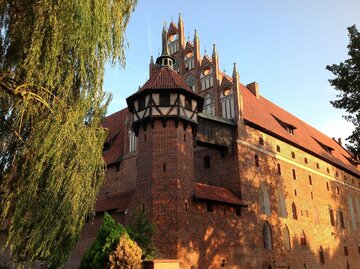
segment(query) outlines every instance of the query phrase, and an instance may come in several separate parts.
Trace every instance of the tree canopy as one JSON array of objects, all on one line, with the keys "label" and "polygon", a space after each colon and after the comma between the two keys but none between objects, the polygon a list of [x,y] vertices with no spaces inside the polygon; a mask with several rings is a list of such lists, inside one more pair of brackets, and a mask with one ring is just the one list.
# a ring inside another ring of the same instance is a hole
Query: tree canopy
[{"label": "tree canopy", "polygon": [[344,109],[349,114],[344,117],[355,125],[355,129],[352,134],[348,139],[350,143],[348,146],[349,150],[356,156],[360,156],[360,34],[355,25],[347,28],[350,41],[348,47],[347,45],[349,58],[339,64],[328,65],[326,68],[334,74],[335,78],[329,80],[330,84],[338,91],[337,100],[330,102],[334,107]]},{"label": "tree canopy", "polygon": [[0,0],[0,188],[0,225],[6,220],[10,219],[7,240],[1,247],[9,250],[13,259],[19,266],[40,261],[49,268],[61,268],[68,258],[69,253],[76,243],[86,218],[92,212],[96,196],[104,180],[104,162],[102,156],[102,149],[107,133],[101,126],[101,121],[104,115],[109,98],[102,89],[105,63],[110,60],[113,64],[125,62],[124,52],[127,46],[124,33],[131,14],[136,4],[136,0],[84,0],[62,1],[38,0]]}]

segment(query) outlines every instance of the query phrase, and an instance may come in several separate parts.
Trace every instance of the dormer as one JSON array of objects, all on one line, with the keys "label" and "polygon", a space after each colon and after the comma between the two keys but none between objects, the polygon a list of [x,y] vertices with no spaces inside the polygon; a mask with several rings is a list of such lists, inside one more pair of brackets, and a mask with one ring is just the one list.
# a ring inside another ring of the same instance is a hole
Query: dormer
[{"label": "dormer", "polygon": [[332,155],[332,154],[334,150],[335,149],[323,143],[316,139],[317,138],[312,137],[326,152]]},{"label": "dormer", "polygon": [[289,134],[294,135],[297,128],[293,125],[282,120],[275,116],[271,114],[276,120]]}]

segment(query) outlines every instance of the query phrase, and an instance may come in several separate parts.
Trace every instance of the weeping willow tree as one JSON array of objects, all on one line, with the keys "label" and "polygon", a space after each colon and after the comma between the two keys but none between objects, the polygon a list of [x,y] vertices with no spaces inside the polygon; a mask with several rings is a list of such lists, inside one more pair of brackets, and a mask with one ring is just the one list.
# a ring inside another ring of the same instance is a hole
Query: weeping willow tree
[{"label": "weeping willow tree", "polygon": [[109,98],[102,89],[105,62],[110,61],[124,65],[124,51],[126,44],[124,34],[130,15],[136,4],[136,0],[71,0],[67,1],[41,0],[0,0],[0,185],[0,226],[5,222],[10,223],[7,233],[7,240],[1,246],[3,250],[8,250],[14,262],[21,266],[39,261],[49,268],[61,268],[68,258],[69,253],[76,243],[85,220],[93,210],[95,198],[104,180],[104,163],[102,157],[102,147],[107,134],[105,130],[100,126]]}]

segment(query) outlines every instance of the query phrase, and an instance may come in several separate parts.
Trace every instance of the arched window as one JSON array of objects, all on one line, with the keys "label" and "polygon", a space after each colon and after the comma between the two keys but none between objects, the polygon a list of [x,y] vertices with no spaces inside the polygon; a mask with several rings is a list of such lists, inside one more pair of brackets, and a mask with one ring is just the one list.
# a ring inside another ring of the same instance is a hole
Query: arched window
[{"label": "arched window", "polygon": [[[196,80],[193,74],[191,74],[186,78],[186,82],[189,86],[195,93],[196,90]],[[205,108],[205,103],[204,106]]]},{"label": "arched window", "polygon": [[358,220],[360,223],[360,202],[358,198],[355,198],[355,202],[357,214]]},{"label": "arched window", "polygon": [[259,202],[260,212],[261,214],[265,214],[269,216],[270,216],[270,204],[269,195],[268,191],[266,187],[262,182],[259,187]]},{"label": "arched window", "polygon": [[184,62],[185,68],[185,72],[194,68],[194,55],[192,50],[190,50],[185,53]]},{"label": "arched window", "polygon": [[325,264],[324,254],[322,246],[320,246],[319,253],[320,262],[321,264]]},{"label": "arched window", "polygon": [[307,245],[306,238],[304,231],[303,229],[301,234],[300,241],[300,245],[305,246]]},{"label": "arched window", "polygon": [[319,215],[318,210],[315,204],[314,207],[313,213],[314,215],[313,214],[314,219],[314,223],[317,224],[319,224]]},{"label": "arched window", "polygon": [[258,155],[256,155],[254,156],[255,162],[255,166],[258,167],[259,167],[259,159]]},{"label": "arched window", "polygon": [[295,203],[293,201],[292,206],[292,211],[293,219],[296,220],[298,219],[297,215],[297,211]]},{"label": "arched window", "polygon": [[265,222],[263,225],[263,240],[264,248],[270,250],[272,249],[272,239],[271,228],[268,222]]},{"label": "arched window", "polygon": [[214,100],[212,96],[213,95],[207,94],[204,99],[203,112],[207,114],[210,114],[215,115],[215,109]]},{"label": "arched window", "polygon": [[235,117],[234,102],[234,97],[232,88],[229,86],[225,86],[222,91],[220,95],[220,100],[222,107],[222,116],[223,118],[232,119]]},{"label": "arched window", "polygon": [[277,203],[278,213],[279,217],[286,218],[287,218],[287,211],[286,206],[285,197],[281,189],[279,187],[276,192],[277,196]]},{"label": "arched window", "polygon": [[352,198],[349,194],[348,196],[348,206],[350,214],[351,219],[352,227],[355,231],[356,228],[356,224],[355,215],[353,203]]},{"label": "arched window", "polygon": [[179,47],[178,34],[174,32],[173,33],[169,33],[168,38],[168,45],[170,54],[173,54],[177,52],[178,50],[179,52]]},{"label": "arched window", "polygon": [[213,69],[208,65],[204,67],[200,75],[200,78],[202,86],[202,90],[208,89],[209,88],[213,86]]},{"label": "arched window", "polygon": [[282,230],[283,239],[283,243],[285,250],[291,250],[290,234],[287,225],[285,225]]},{"label": "arched window", "polygon": [[137,139],[134,132],[130,130],[129,133],[129,152],[132,152],[136,150],[137,146]]}]

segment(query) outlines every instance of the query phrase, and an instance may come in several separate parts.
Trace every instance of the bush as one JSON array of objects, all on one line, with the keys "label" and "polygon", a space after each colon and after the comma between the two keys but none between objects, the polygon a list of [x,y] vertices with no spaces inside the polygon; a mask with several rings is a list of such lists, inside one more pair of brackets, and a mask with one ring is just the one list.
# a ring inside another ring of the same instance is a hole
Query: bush
[{"label": "bush", "polygon": [[110,265],[110,269],[137,269],[141,268],[141,258],[142,252],[140,248],[137,244],[128,237],[129,236],[125,234],[120,237],[119,242],[115,250],[110,253],[109,257]]}]

